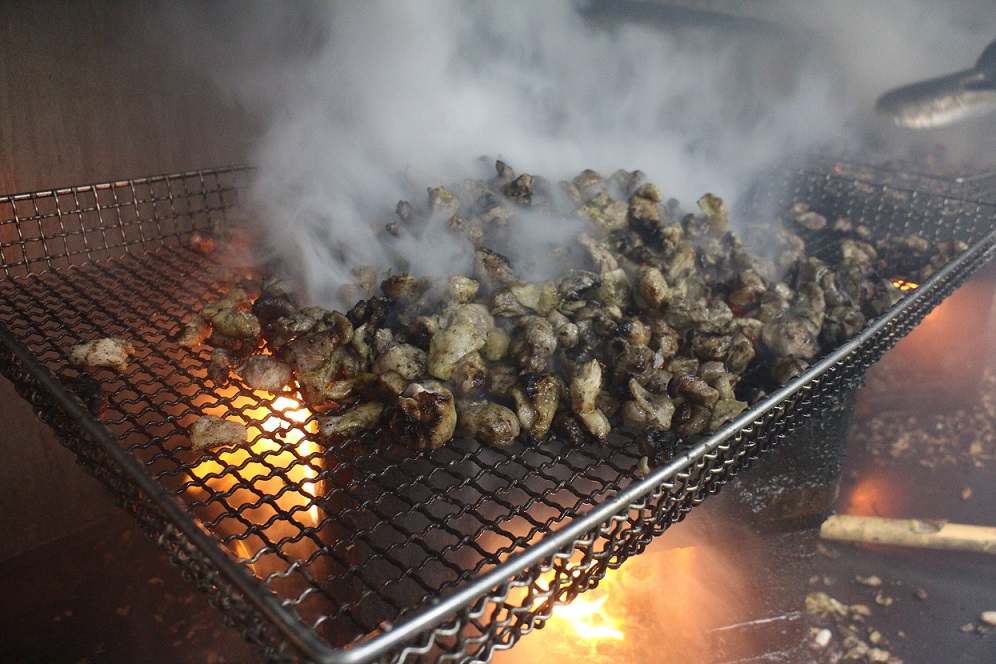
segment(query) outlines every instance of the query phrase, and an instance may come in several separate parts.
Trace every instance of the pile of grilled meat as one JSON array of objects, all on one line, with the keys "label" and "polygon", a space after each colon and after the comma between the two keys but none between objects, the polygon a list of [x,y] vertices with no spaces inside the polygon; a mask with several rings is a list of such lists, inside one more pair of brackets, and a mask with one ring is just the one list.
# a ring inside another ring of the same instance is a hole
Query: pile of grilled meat
[{"label": "pile of grilled meat", "polygon": [[[773,389],[803,372],[811,362],[853,336],[904,296],[892,279],[923,280],[967,247],[957,242],[930,243],[913,234],[875,241],[869,229],[844,218],[831,220],[799,203],[765,229],[764,253],[751,248],[728,228],[729,210],[720,198],[706,193],[694,213],[684,213],[639,172],[621,171],[608,178],[587,170],[571,181],[555,183],[527,174],[518,175],[500,161],[492,181],[467,181],[459,188],[431,188],[424,203],[399,202],[396,217],[383,231],[394,236],[444,215],[450,232],[464,235],[475,248],[474,277],[421,278],[404,272],[381,280],[373,269],[357,271],[358,284],[368,295],[347,312],[297,306],[289,290],[273,279],[242,281],[193,317],[177,340],[185,346],[213,345],[208,377],[221,385],[233,376],[250,388],[273,393],[294,390],[317,414],[320,434],[328,438],[384,431],[415,450],[437,449],[457,434],[497,446],[557,436],[567,441],[605,440],[614,426],[631,432],[644,457],[643,471],[669,458],[684,440],[717,430]],[[509,220],[528,209],[582,219],[585,227],[574,245],[550,257],[565,262],[559,277],[541,282],[524,280],[505,256],[493,249]],[[197,446],[244,442],[245,435],[204,437],[203,431],[227,424],[213,417],[196,424]],[[807,254],[807,243],[819,244],[834,264]]]}]

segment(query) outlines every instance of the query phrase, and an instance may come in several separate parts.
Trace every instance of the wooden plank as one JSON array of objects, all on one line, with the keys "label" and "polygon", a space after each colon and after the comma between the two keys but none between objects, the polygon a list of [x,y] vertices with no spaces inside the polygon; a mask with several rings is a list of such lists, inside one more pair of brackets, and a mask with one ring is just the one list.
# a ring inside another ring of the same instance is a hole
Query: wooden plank
[{"label": "wooden plank", "polygon": [[861,516],[836,515],[830,517],[823,523],[820,534],[823,539],[902,546],[907,547],[972,551],[996,555],[996,528],[916,519],[895,519]]}]

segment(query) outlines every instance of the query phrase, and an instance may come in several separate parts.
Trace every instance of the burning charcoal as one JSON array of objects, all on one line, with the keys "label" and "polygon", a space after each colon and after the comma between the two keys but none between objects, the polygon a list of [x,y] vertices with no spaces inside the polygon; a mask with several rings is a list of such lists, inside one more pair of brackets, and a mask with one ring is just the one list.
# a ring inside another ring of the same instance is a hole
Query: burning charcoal
[{"label": "burning charcoal", "polygon": [[560,385],[555,377],[550,374],[541,376],[534,374],[526,374],[523,378],[521,383],[514,386],[507,391],[516,402],[516,412],[522,429],[528,432],[532,440],[543,440],[548,434],[560,402]]},{"label": "burning charcoal", "polygon": [[677,456],[678,450],[682,442],[680,436],[666,428],[659,428],[651,426],[642,430],[636,439],[637,448],[640,453],[646,457],[650,468],[655,468]]},{"label": "burning charcoal", "polygon": [[601,388],[602,380],[602,374],[601,367],[596,359],[579,366],[570,384],[570,393],[572,410],[582,422],[589,432],[601,441],[605,440],[611,428],[608,419],[597,407],[595,401]]},{"label": "burning charcoal", "polygon": [[238,367],[237,371],[243,382],[251,388],[265,391],[276,394],[282,391],[293,380],[293,370],[289,364],[271,355],[255,355],[248,358]]},{"label": "burning charcoal", "polygon": [[675,410],[675,404],[668,396],[660,394],[654,394],[645,389],[636,379],[631,379],[628,384],[633,400],[625,403],[623,407],[623,419],[627,426],[638,428],[649,426],[664,430],[669,429]]},{"label": "burning charcoal", "polygon": [[444,324],[438,333],[432,336],[429,346],[428,369],[431,375],[440,379],[449,379],[458,361],[468,353],[480,350],[487,342],[488,334],[494,325],[494,321],[487,309],[480,304],[456,304],[449,307],[444,313]]},{"label": "burning charcoal", "polygon": [[450,440],[454,433],[457,422],[457,415],[453,394],[439,383],[430,381],[425,383],[412,383],[398,399],[398,407],[391,421],[391,429],[407,447],[417,450],[436,449]]},{"label": "burning charcoal", "polygon": [[217,247],[217,243],[214,238],[205,232],[195,230],[190,235],[187,242],[188,246],[195,252],[206,255],[214,252]]},{"label": "burning charcoal", "polygon": [[762,342],[771,352],[780,357],[791,357],[811,359],[817,355],[819,329],[807,318],[786,315],[768,322],[762,327],[760,337]]},{"label": "burning charcoal", "polygon": [[107,406],[107,396],[99,382],[91,376],[87,374],[82,374],[72,379],[66,381],[67,386],[74,395],[78,397],[86,409],[93,415],[98,417],[102,415]]},{"label": "burning charcoal", "polygon": [[130,342],[122,339],[102,338],[75,345],[68,351],[68,359],[71,365],[90,369],[101,367],[110,368],[122,373],[127,369],[128,359],[135,351]]},{"label": "burning charcoal", "polygon": [[827,219],[822,215],[809,209],[809,205],[803,201],[792,206],[789,211],[789,217],[803,228],[812,231],[819,231],[824,229],[827,225]]},{"label": "burning charcoal", "polygon": [[183,327],[176,338],[176,344],[189,348],[202,344],[207,340],[211,333],[211,328],[207,321],[197,315],[189,321]]},{"label": "burning charcoal", "polygon": [[672,430],[680,436],[690,436],[706,431],[712,419],[712,411],[710,407],[702,404],[686,401],[678,406],[674,416]]},{"label": "burning charcoal", "polygon": [[191,445],[193,449],[201,450],[212,447],[223,446],[233,447],[245,444],[248,438],[248,434],[245,426],[238,422],[211,415],[205,415],[198,418],[191,426],[189,430]]},{"label": "burning charcoal", "polygon": [[424,375],[427,365],[427,354],[419,348],[409,344],[399,344],[390,348],[374,362],[372,369],[375,374],[383,374],[389,371],[393,371],[409,381],[413,381]]},{"label": "burning charcoal", "polygon": [[361,431],[375,429],[380,422],[385,409],[384,404],[376,401],[369,401],[352,406],[339,413],[318,417],[318,430],[320,435],[326,437],[332,437],[340,435],[355,435]]},{"label": "burning charcoal", "polygon": [[510,445],[518,436],[520,432],[520,423],[514,412],[507,408],[489,401],[458,402],[458,434],[469,438],[473,438],[493,447],[504,447]]},{"label": "burning charcoal", "polygon": [[641,266],[637,268],[635,277],[636,285],[634,292],[637,304],[643,308],[654,310],[660,310],[671,298],[671,291],[663,274],[658,268],[650,266]]},{"label": "burning charcoal", "polygon": [[517,361],[523,372],[541,374],[546,372],[548,362],[557,347],[557,341],[553,328],[545,318],[534,315],[520,317],[510,344],[509,352]]}]

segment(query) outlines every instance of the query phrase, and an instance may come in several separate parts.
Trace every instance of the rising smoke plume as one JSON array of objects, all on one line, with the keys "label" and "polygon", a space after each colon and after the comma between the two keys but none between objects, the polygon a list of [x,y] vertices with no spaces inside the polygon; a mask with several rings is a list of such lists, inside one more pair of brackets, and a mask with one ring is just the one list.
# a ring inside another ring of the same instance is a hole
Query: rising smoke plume
[{"label": "rising smoke plume", "polygon": [[[890,76],[926,76],[919,63],[947,69],[976,43],[953,36],[981,29],[954,9],[909,9],[909,3],[836,3],[834,16],[805,3],[729,3],[740,16],[768,7],[745,28],[644,2],[605,3],[428,1],[414,3],[374,1],[329,4],[260,6],[240,11],[242,50],[257,49],[248,57],[236,56],[198,21],[184,25],[186,40],[209,42],[209,64],[229,91],[267,123],[254,160],[259,169],[253,190],[254,204],[269,230],[267,248],[299,273],[311,301],[334,306],[341,286],[353,280],[352,269],[365,265],[431,275],[469,269],[469,247],[443,230],[386,242],[381,231],[400,199],[422,204],[426,187],[492,175],[484,164],[501,157],[518,171],[569,179],[587,167],[608,174],[620,168],[642,170],[667,195],[689,206],[706,190],[733,201],[757,173],[817,145],[845,148],[863,132],[856,123]],[[512,257],[518,265],[542,264],[547,241],[569,241],[578,229],[528,218],[514,230],[523,255]],[[930,44],[936,52],[910,57],[912,43]],[[917,35],[925,24],[933,25],[935,38]],[[878,76],[856,75],[860,69],[878,70]],[[876,68],[875,49],[884,52]]]}]

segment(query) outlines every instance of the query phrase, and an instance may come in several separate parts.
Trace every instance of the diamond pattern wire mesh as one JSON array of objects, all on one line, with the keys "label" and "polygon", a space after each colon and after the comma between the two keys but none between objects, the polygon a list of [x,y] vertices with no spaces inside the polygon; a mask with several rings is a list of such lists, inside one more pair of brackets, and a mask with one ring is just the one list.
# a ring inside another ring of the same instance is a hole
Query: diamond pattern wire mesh
[{"label": "diamond pattern wire mesh", "polygon": [[[571,600],[646,546],[792,429],[832,408],[841,386],[858,384],[866,368],[994,253],[996,208],[984,198],[892,186],[887,180],[817,171],[797,173],[791,188],[760,191],[757,205],[769,209],[798,199],[829,216],[850,216],[882,235],[915,231],[935,240],[957,238],[975,244],[965,253],[853,340],[754,409],[644,480],[635,471],[640,454],[620,436],[606,444],[575,447],[558,440],[494,449],[459,440],[431,453],[415,454],[391,440],[369,436],[330,445],[317,438],[315,417],[290,397],[250,391],[236,382],[218,386],[207,376],[209,350],[181,348],[172,339],[186,321],[247,268],[228,254],[205,257],[191,251],[183,241],[195,229],[217,230],[237,220],[236,194],[248,176],[246,169],[221,169],[0,198],[0,253],[6,278],[0,284],[0,369],[85,466],[165,549],[236,627],[269,658],[338,661],[488,660],[494,648],[506,648],[549,617],[554,603]],[[96,371],[104,402],[95,417],[99,399],[64,358],[71,345],[102,336],[129,338],[137,350],[126,372]],[[241,420],[250,431],[250,446],[192,451],[186,429],[202,413]]]}]

